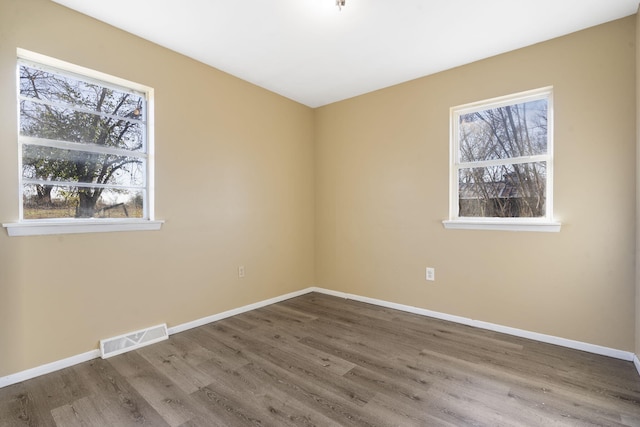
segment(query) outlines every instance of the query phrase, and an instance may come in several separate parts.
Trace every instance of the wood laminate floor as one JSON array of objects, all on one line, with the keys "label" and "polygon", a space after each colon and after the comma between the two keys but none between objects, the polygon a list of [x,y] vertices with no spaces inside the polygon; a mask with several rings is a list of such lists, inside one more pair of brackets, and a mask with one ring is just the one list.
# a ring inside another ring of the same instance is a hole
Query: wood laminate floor
[{"label": "wood laminate floor", "polygon": [[18,384],[0,389],[0,426],[450,426],[640,426],[640,379],[632,363],[320,294],[312,293],[171,336],[169,340],[105,360],[97,359]]}]

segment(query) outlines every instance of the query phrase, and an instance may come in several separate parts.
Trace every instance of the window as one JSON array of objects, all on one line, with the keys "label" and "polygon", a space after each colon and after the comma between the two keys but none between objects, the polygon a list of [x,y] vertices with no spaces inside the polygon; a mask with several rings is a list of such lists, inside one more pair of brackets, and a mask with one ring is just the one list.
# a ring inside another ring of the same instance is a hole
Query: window
[{"label": "window", "polygon": [[478,228],[524,230],[558,231],[560,225],[553,221],[552,198],[552,178],[553,174],[552,151],[552,88],[545,88],[455,107],[451,111],[450,219],[444,222],[446,228]]},{"label": "window", "polygon": [[[40,232],[31,232],[26,234],[47,234],[61,232],[105,231],[146,228],[134,226],[144,223],[158,223],[153,220],[152,165],[151,111],[153,90],[147,87],[29,52],[20,50],[17,68],[19,116],[18,152],[20,167],[20,223],[25,226],[39,226]],[[16,224],[8,224],[9,234],[16,228]],[[56,230],[42,229],[53,225]],[[73,227],[82,223],[82,228]]]}]

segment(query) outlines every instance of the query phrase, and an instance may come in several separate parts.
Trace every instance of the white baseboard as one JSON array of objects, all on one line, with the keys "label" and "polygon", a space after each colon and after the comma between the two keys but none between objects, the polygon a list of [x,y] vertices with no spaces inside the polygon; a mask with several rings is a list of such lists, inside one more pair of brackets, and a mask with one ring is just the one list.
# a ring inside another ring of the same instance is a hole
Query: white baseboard
[{"label": "white baseboard", "polygon": [[[552,344],[610,357],[627,361],[639,360],[632,352],[625,351],[568,339],[504,326],[467,318],[396,303],[350,294],[319,288],[312,288],[313,291],[330,295],[372,304],[375,305],[448,321],[529,339],[541,342]],[[640,360],[635,364],[640,374]]]},{"label": "white baseboard", "polygon": [[[640,361],[636,355],[630,352],[538,333],[447,314],[411,306],[331,290],[317,287],[310,287],[305,289],[269,299],[168,328],[169,335],[171,335],[213,322],[299,296],[313,292],[325,294],[407,312],[507,334],[606,356],[633,362],[640,376]],[[100,357],[100,349],[95,349],[84,353],[0,378],[0,388],[1,388],[53,372]]]},{"label": "white baseboard", "polygon": [[312,292],[313,287],[294,292],[237,308],[186,323],[168,328],[169,335],[171,335],[220,320],[236,315],[263,307],[302,295]]},{"label": "white baseboard", "polygon": [[96,349],[81,354],[29,369],[4,377],[0,377],[0,388],[4,387],[24,381],[43,375],[82,363],[100,357],[100,350]]},{"label": "white baseboard", "polygon": [[[79,355],[74,356],[13,374],[4,377],[0,377],[0,388],[1,388],[53,372],[100,357],[101,353],[99,349],[95,349]],[[294,292],[234,309],[193,321],[172,327],[167,329],[169,335],[181,332],[219,320],[269,305],[312,292],[314,288],[308,288],[303,290]]]}]

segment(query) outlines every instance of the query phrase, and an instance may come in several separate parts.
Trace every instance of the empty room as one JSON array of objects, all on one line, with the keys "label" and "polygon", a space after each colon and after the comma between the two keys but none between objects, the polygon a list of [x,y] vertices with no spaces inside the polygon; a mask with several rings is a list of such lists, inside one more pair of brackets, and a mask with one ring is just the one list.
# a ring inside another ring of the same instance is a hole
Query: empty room
[{"label": "empty room", "polygon": [[444,426],[640,426],[640,322],[638,133],[640,21],[637,0],[577,1],[261,0],[0,0],[0,426]]}]

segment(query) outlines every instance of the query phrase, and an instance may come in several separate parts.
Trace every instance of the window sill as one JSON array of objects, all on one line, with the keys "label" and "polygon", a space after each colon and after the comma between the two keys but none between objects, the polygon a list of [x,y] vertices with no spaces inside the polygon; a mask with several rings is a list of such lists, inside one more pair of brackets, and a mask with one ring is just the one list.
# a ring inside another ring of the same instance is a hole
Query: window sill
[{"label": "window sill", "polygon": [[559,232],[561,228],[561,223],[557,222],[506,222],[471,220],[446,220],[442,222],[446,229],[482,230],[513,231],[553,232]]},{"label": "window sill", "polygon": [[68,221],[56,220],[48,220],[28,221],[2,224],[7,230],[8,236],[27,236],[46,235],[67,234],[128,231],[146,231],[159,230],[164,222],[159,220],[151,221],[147,220],[72,220]]}]

